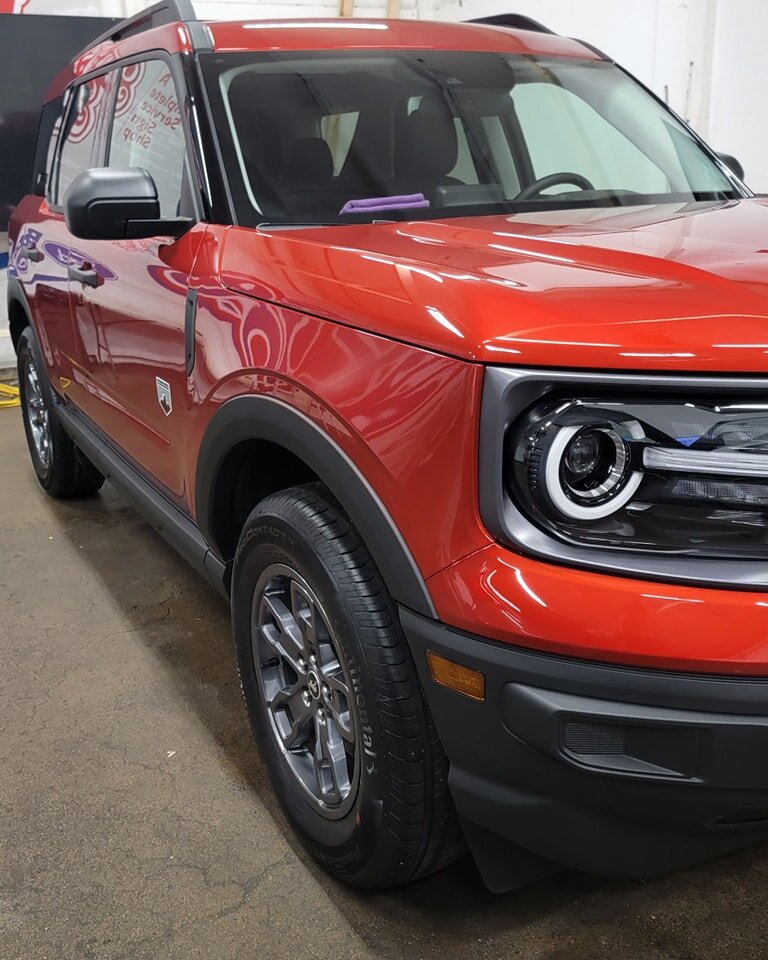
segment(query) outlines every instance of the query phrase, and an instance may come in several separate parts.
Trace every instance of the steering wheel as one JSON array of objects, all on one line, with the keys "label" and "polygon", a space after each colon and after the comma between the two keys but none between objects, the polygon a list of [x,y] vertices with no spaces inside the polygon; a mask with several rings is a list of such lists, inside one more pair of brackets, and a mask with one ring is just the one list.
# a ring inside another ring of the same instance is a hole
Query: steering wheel
[{"label": "steering wheel", "polygon": [[515,199],[520,200],[527,200],[535,198],[545,190],[553,186],[566,184],[576,186],[585,191],[595,190],[594,185],[583,175],[571,172],[562,172],[548,175],[541,178],[530,184],[521,191]]}]

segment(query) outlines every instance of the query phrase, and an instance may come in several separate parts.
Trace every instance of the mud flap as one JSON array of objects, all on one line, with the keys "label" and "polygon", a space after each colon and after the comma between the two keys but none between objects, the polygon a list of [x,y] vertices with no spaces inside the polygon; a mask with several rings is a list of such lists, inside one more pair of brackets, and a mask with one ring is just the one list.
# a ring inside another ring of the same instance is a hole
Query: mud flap
[{"label": "mud flap", "polygon": [[484,882],[491,892],[499,894],[521,888],[561,872],[563,868],[559,865],[538,856],[504,838],[462,818],[461,823],[471,853]]}]

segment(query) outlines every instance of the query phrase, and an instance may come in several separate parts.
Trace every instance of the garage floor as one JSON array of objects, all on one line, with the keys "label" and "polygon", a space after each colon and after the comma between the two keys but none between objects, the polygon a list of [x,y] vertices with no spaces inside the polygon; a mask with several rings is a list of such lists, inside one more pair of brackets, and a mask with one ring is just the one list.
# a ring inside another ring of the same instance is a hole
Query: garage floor
[{"label": "garage floor", "polygon": [[187,960],[313,958],[512,958],[564,960],[655,960],[659,958],[765,958],[768,954],[768,851],[752,851],[669,878],[643,884],[611,883],[572,874],[502,898],[486,893],[469,862],[403,891],[363,898],[332,882],[299,851],[279,814],[246,727],[233,669],[226,607],[109,488],[90,503],[54,503],[40,492],[29,466],[18,410],[0,411],[0,598],[4,598],[0,657],[0,956],[3,960],[172,959]]}]

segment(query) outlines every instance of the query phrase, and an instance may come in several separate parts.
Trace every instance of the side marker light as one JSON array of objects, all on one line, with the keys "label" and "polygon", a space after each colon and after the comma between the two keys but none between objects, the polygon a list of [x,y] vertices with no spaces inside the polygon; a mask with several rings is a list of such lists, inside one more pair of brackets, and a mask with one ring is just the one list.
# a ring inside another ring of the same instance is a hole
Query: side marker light
[{"label": "side marker light", "polygon": [[477,701],[483,701],[485,697],[485,676],[480,672],[449,660],[440,655],[428,650],[427,659],[432,679],[437,683]]}]

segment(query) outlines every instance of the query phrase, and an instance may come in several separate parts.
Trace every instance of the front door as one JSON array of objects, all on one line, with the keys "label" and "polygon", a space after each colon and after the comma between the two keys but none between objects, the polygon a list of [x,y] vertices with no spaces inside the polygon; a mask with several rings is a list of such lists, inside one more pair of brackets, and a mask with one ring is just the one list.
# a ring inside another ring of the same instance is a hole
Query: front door
[{"label": "front door", "polygon": [[[111,79],[105,74],[81,83],[70,91],[64,102],[53,102],[45,107],[44,119],[51,119],[51,136],[45,170],[45,198],[38,201],[38,210],[26,217],[26,228],[16,241],[11,262],[11,273],[23,281],[43,350],[57,390],[64,389],[75,402],[87,412],[91,409],[90,397],[84,372],[98,359],[100,350],[92,328],[79,330],[72,326],[68,290],[68,269],[73,258],[78,259],[73,239],[66,227],[62,211],[62,199],[68,187],[78,174],[96,162],[100,154],[105,108],[111,89]],[[57,119],[45,117],[50,110]]]},{"label": "front door", "polygon": [[[185,364],[185,317],[186,295],[198,248],[206,227],[200,223],[178,241],[160,237],[148,240],[102,241],[77,241],[84,274],[79,277],[77,264],[70,274],[71,305],[74,328],[91,328],[101,349],[93,374],[100,396],[96,423],[131,460],[154,479],[182,506],[190,506],[184,483],[183,456],[187,379]],[[170,66],[164,59],[150,59],[121,68],[105,162],[115,168],[145,168],[153,177],[158,189],[162,218],[192,214],[187,163],[187,143],[176,89]]]}]

